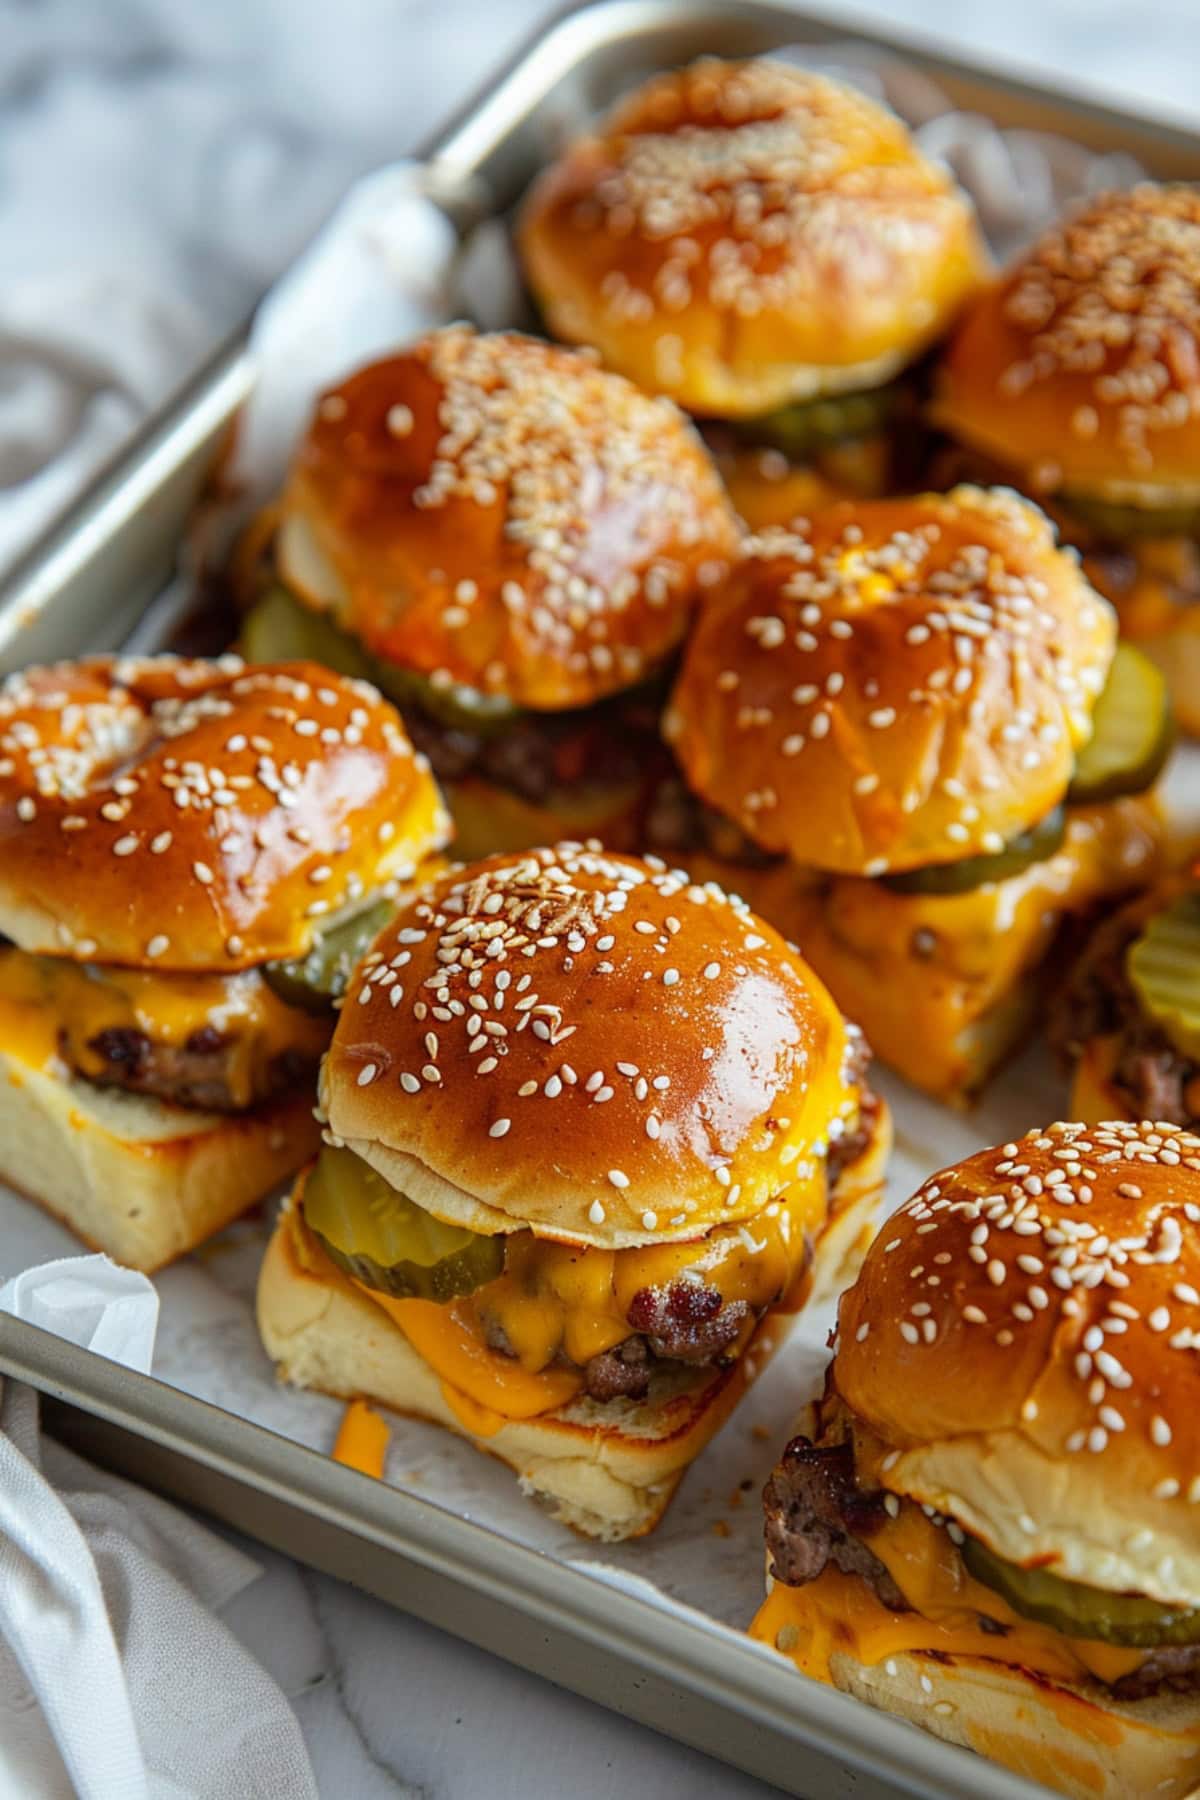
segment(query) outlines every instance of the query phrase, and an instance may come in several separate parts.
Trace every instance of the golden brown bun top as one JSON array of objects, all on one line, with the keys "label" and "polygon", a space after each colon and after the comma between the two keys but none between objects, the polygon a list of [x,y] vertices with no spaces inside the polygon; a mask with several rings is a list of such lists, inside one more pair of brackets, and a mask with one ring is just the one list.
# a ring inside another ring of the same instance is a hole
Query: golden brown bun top
[{"label": "golden brown bun top", "polygon": [[843,1400],[897,1455],[881,1464],[886,1485],[937,1506],[1023,1564],[1050,1557],[1058,1572],[1109,1588],[1133,1587],[1169,1601],[1195,1595],[1200,1576],[1200,1415],[1196,1356],[1200,1340],[1200,1139],[1169,1124],[1057,1124],[935,1174],[882,1229],[840,1310],[834,1382]]},{"label": "golden brown bun top", "polygon": [[408,869],[449,836],[448,820],[425,758],[414,753],[395,710],[372,688],[306,662],[246,668],[234,655],[211,661],[104,656],[30,669],[9,679],[0,694],[0,930],[24,950],[162,971],[235,970],[306,951],[321,920]]},{"label": "golden brown bun top", "polygon": [[971,204],[946,173],[921,156],[899,118],[851,88],[779,62],[704,60],[643,85],[534,184],[520,221],[519,241],[530,282],[552,331],[569,341],[593,344],[610,366],[700,414],[750,417],[820,393],[873,386],[888,379],[938,337],[982,276],[985,260]]},{"label": "golden brown bun top", "polygon": [[1070,491],[1115,501],[1158,505],[1200,501],[1200,189],[1144,184],[1128,192],[1102,195],[1041,238],[1011,270],[973,305],[946,352],[934,412],[948,432],[1002,460],[1035,493]]},{"label": "golden brown bun top", "polygon": [[698,887],[660,862],[613,855],[594,846],[564,845],[492,859],[452,872],[409,905],[376,941],[347,997],[321,1080],[331,1130],[432,1211],[492,1234],[532,1225],[541,1235],[608,1246],[697,1237],[718,1223],[750,1218],[771,1200],[819,1173],[819,1156],[857,1104],[847,1073],[849,1032],[825,989],[773,929],[714,886]]},{"label": "golden brown bun top", "polygon": [[688,645],[664,727],[692,787],[766,848],[804,865],[872,876],[996,851],[1061,801],[1114,650],[1113,610],[1086,583],[1073,556],[1058,550],[1045,515],[1009,492],[960,487],[945,495],[841,504],[751,540],[725,591],[706,607]]},{"label": "golden brown bun top", "polygon": [[737,528],[717,475],[693,429],[671,404],[649,398],[582,355],[512,333],[479,335],[460,325],[430,334],[407,351],[361,370],[320,401],[283,495],[277,552],[282,575],[304,600],[330,611],[377,656],[447,686],[462,685],[533,708],[552,710],[584,705],[642,681],[676,649],[701,590],[722,576],[737,544]]}]

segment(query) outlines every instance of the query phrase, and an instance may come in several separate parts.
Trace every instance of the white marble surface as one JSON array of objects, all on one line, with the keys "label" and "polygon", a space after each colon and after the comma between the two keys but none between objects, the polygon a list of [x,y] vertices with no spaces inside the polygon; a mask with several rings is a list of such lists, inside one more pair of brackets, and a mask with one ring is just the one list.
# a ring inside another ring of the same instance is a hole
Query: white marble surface
[{"label": "white marble surface", "polygon": [[[358,172],[408,149],[540,15],[541,7],[514,0],[229,0],[0,0],[0,307],[85,309],[103,292],[112,328],[149,311],[165,321],[172,379],[242,315]],[[301,1717],[322,1793],[363,1799],[408,1794],[475,1800],[652,1796],[749,1800],[770,1790],[419,1625],[342,1585],[257,1549],[266,1573],[230,1610],[229,1621],[283,1685]],[[1057,69],[1149,106],[1195,113],[1195,0],[898,0],[875,15],[1029,67],[1051,81]],[[0,492],[38,478],[36,444],[22,464],[0,465]]]}]

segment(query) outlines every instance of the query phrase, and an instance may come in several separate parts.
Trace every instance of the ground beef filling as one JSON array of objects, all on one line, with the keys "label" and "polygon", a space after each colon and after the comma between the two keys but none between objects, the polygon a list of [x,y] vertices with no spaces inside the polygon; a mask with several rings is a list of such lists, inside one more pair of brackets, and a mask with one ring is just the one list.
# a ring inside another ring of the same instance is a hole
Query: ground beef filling
[{"label": "ground beef filling", "polygon": [[[801,1587],[819,1578],[829,1565],[865,1581],[885,1608],[898,1613],[912,1611],[891,1574],[865,1541],[881,1528],[887,1517],[882,1490],[860,1488],[855,1473],[852,1444],[817,1445],[803,1436],[792,1440],[764,1489],[765,1538],[773,1577],[788,1586]],[[1139,1667],[1110,1686],[1113,1694],[1121,1700],[1145,1699],[1166,1689],[1193,1692],[1200,1684],[1200,1646],[1165,1646],[1148,1654]],[[983,1613],[976,1615],[982,1630],[1001,1638],[1007,1634],[1005,1625]]]},{"label": "ground beef filling", "polygon": [[1126,951],[1143,926],[1141,910],[1116,914],[1100,928],[1077,965],[1052,1019],[1051,1039],[1067,1066],[1074,1065],[1088,1041],[1101,1035],[1119,1039],[1117,1059],[1108,1081],[1119,1091],[1133,1117],[1192,1127],[1200,1123],[1200,1067],[1177,1049],[1162,1028],[1146,1017],[1126,972]]},{"label": "ground beef filling", "polygon": [[725,1302],[719,1290],[699,1282],[678,1281],[665,1288],[644,1288],[634,1294],[627,1317],[634,1334],[613,1348],[594,1357],[584,1366],[585,1388],[590,1397],[603,1401],[619,1397],[642,1399],[647,1394],[653,1372],[663,1363],[703,1366],[721,1364],[751,1315],[746,1301]]},{"label": "ground beef filling", "polygon": [[[243,1111],[246,1103],[240,1091],[245,1079],[231,1079],[231,1066],[236,1058],[240,1066],[243,1052],[235,1036],[209,1024],[193,1032],[181,1045],[161,1044],[135,1028],[115,1027],[104,1030],[88,1041],[87,1048],[100,1067],[93,1062],[78,1072],[97,1085],[122,1088],[192,1110],[231,1112]],[[266,1101],[314,1076],[318,1060],[291,1049],[274,1058],[255,1065],[250,1106]]]},{"label": "ground beef filling", "polygon": [[533,804],[543,804],[558,796],[582,789],[595,792],[641,782],[667,759],[657,727],[662,696],[653,688],[643,687],[585,709],[559,713],[522,712],[507,724],[483,733],[439,721],[416,703],[405,701],[401,707],[408,732],[416,748],[427,756],[436,777],[443,782],[459,781],[473,774]]},{"label": "ground beef filling", "polygon": [[856,1482],[851,1443],[819,1447],[803,1436],[791,1440],[764,1490],[765,1535],[773,1577],[789,1586],[803,1586],[818,1578],[829,1565],[865,1580],[884,1606],[897,1613],[910,1610],[892,1576],[863,1540],[879,1529],[887,1518],[882,1490],[862,1490]]}]

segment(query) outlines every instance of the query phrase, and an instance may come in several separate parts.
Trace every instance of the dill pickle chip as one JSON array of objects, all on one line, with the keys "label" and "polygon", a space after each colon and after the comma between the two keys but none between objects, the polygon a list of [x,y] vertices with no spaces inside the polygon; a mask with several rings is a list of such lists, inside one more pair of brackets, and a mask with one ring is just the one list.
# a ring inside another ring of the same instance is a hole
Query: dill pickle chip
[{"label": "dill pickle chip", "polygon": [[1155,507],[1110,502],[1064,489],[1060,496],[1062,504],[1079,520],[1105,539],[1117,543],[1136,537],[1200,536],[1200,506],[1186,502],[1178,505]]},{"label": "dill pickle chip", "polygon": [[1153,783],[1170,753],[1174,732],[1166,679],[1161,670],[1145,655],[1128,642],[1119,643],[1105,684],[1093,712],[1093,736],[1079,753],[1067,797],[1071,803],[1094,802],[1144,791]]},{"label": "dill pickle chip", "polygon": [[243,617],[238,648],[248,662],[263,663],[299,660],[315,661],[339,674],[374,681],[372,661],[328,615],[305,607],[285,588],[278,585],[271,587]]},{"label": "dill pickle chip", "polygon": [[958,862],[931,865],[881,877],[883,884],[894,891],[911,894],[948,895],[969,891],[988,883],[1003,881],[1022,872],[1031,865],[1055,854],[1065,839],[1065,819],[1063,810],[1059,806],[1027,831],[1011,839],[999,852],[966,858]]},{"label": "dill pickle chip", "polygon": [[968,1537],[962,1547],[962,1556],[970,1575],[996,1592],[1019,1614],[1046,1624],[1063,1635],[1134,1648],[1200,1643],[1200,1610],[1166,1606],[1147,1597],[1108,1592],[1062,1578],[1045,1569],[1027,1569],[999,1557],[978,1540]]},{"label": "dill pickle chip", "polygon": [[1187,1058],[1200,1061],[1200,891],[1192,890],[1150,918],[1141,934],[1131,943],[1126,954],[1126,971],[1144,1011],[1161,1026],[1176,1048]]},{"label": "dill pickle chip", "polygon": [[786,406],[748,421],[742,429],[754,442],[773,446],[793,460],[801,460],[822,447],[871,434],[885,425],[898,408],[903,395],[902,384],[892,383],[875,388],[825,397]]},{"label": "dill pickle chip", "polygon": [[484,1236],[439,1220],[392,1186],[354,1152],[325,1145],[305,1185],[303,1197],[304,1220],[334,1263],[353,1278],[393,1298],[418,1298],[445,1304],[495,1279],[503,1271],[504,1238]]},{"label": "dill pickle chip", "polygon": [[278,997],[288,1004],[308,1011],[319,1012],[329,1009],[344,994],[352,971],[373,940],[393,916],[396,907],[390,899],[382,898],[334,925],[316,937],[310,950],[305,957],[268,963],[263,966],[264,978]]},{"label": "dill pickle chip", "polygon": [[244,615],[239,640],[240,651],[247,660],[256,663],[302,659],[312,660],[342,674],[368,681],[399,706],[413,705],[446,726],[485,736],[511,723],[522,711],[506,696],[488,695],[458,683],[434,683],[418,672],[385,662],[362,647],[328,614],[305,607],[286,587],[276,584]]}]

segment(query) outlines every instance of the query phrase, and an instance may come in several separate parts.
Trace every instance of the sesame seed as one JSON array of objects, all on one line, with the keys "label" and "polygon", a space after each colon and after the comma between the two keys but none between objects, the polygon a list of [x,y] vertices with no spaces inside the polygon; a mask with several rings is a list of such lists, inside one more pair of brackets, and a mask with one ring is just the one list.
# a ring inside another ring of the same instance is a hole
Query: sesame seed
[{"label": "sesame seed", "polygon": [[507,1118],[497,1118],[489,1128],[489,1136],[494,1139],[503,1138],[509,1131],[511,1127],[511,1120]]}]

